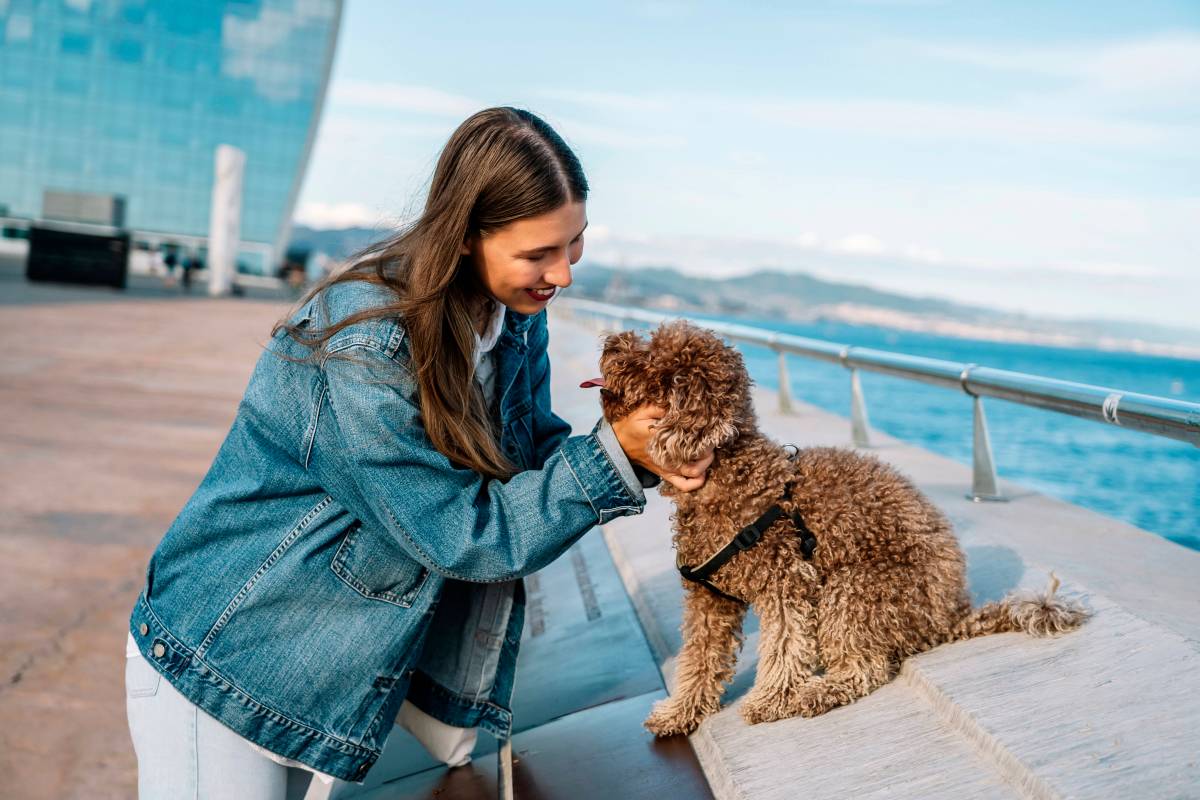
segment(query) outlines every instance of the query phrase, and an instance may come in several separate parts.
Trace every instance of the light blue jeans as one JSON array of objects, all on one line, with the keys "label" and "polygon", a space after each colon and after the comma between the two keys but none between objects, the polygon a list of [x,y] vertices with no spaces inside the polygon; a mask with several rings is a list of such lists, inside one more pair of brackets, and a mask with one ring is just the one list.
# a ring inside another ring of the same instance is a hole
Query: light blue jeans
[{"label": "light blue jeans", "polygon": [[306,796],[314,774],[306,770],[281,765],[255,752],[243,738],[185,698],[139,653],[126,656],[127,719],[138,763],[138,797],[142,800],[297,800]]}]

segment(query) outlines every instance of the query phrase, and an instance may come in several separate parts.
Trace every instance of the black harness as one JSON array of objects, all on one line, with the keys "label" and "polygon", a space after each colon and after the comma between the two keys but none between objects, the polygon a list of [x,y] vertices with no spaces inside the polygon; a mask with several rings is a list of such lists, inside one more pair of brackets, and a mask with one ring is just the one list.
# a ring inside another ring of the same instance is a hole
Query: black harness
[{"label": "black harness", "polygon": [[[776,502],[754,521],[740,530],[724,547],[698,567],[690,567],[677,562],[677,568],[684,579],[701,584],[717,595],[740,603],[745,602],[720,590],[708,580],[715,572],[727,563],[738,553],[752,549],[772,525],[785,516],[789,516],[800,539],[801,551],[805,560],[810,560],[817,544],[816,537],[808,527],[799,511],[788,514]],[[786,483],[783,498],[790,497],[796,478]]]}]

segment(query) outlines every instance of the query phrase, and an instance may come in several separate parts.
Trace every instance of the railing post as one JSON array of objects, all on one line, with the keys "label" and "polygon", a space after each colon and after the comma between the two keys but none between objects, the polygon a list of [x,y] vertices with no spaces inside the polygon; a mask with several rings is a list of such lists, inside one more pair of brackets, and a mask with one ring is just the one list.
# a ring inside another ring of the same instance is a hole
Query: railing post
[{"label": "railing post", "polygon": [[858,371],[856,368],[851,368],[851,392],[852,396],[851,419],[851,430],[853,443],[856,447],[865,448],[870,447],[868,418],[865,400]]},{"label": "railing post", "polygon": [[778,396],[780,413],[789,414],[793,412],[792,396],[790,386],[790,381],[787,368],[786,355],[782,350],[777,351],[778,359],[778,379],[779,387]]},{"label": "railing post", "polygon": [[1008,499],[999,493],[998,482],[984,410],[982,398],[977,395],[972,395],[974,408],[973,419],[974,434],[973,439],[973,477],[971,493],[966,494],[968,498],[976,502],[987,501],[1004,501]]}]

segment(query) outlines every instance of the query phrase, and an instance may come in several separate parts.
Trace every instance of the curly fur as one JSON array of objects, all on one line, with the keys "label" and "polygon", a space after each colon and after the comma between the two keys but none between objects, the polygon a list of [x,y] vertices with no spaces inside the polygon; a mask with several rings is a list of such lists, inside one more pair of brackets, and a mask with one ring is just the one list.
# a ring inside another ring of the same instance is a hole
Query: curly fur
[{"label": "curly fur", "polygon": [[[895,676],[903,658],[943,643],[1003,631],[1022,631],[1035,636],[1055,635],[1078,627],[1088,615],[1080,604],[1056,597],[1057,578],[1044,594],[1013,596],[972,609],[965,579],[965,559],[947,518],[903,474],[873,456],[846,448],[816,447],[802,449],[794,456],[759,432],[751,398],[751,382],[740,353],[711,332],[681,319],[658,327],[646,340],[630,330],[606,337],[601,358],[603,412],[611,422],[650,402],[667,410],[646,450],[659,464],[676,469],[715,448],[705,485],[685,493],[664,482],[658,491],[675,503],[673,543],[683,564],[701,564],[775,501],[788,513],[798,509],[819,542],[810,561],[805,561],[788,519],[776,521],[753,550],[738,554],[709,579],[722,591],[744,602],[727,599],[685,580],[683,635],[673,695],[656,705],[644,725],[658,736],[689,733],[707,716],[718,710],[725,684],[733,677],[746,605],[754,607],[761,621],[756,681],[740,708],[749,724],[797,716],[813,716],[861,698]],[[788,480],[799,478],[791,496],[781,497]]]}]

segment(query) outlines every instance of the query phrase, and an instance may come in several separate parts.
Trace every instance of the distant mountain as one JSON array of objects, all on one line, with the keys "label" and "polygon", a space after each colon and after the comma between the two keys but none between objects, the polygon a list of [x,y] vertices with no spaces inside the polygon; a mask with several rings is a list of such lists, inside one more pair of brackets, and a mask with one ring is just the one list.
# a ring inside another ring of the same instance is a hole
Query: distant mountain
[{"label": "distant mountain", "polygon": [[764,270],[740,277],[717,279],[685,275],[670,267],[640,267],[635,270],[620,270],[594,263],[584,262],[573,274],[572,294],[603,294],[613,299],[618,295],[628,295],[629,299],[661,305],[667,297],[666,305],[678,303],[691,307],[732,314],[748,312],[767,315],[781,314],[789,318],[811,318],[813,308],[842,303],[848,303],[894,309],[917,314],[962,313],[976,310],[944,300],[894,294],[858,285],[825,281],[805,273]]},{"label": "distant mountain", "polygon": [[668,267],[641,267],[635,270],[618,270],[600,264],[585,264],[573,271],[572,296],[678,312],[697,311],[735,316],[747,316],[805,322],[824,320],[933,333],[966,338],[1129,351],[1200,359],[1200,331],[1123,321],[1046,319],[932,298],[901,295],[853,284],[822,280],[806,273],[765,270],[734,278],[710,279],[682,274]]},{"label": "distant mountain", "polygon": [[[807,273],[768,269],[733,278],[706,278],[683,273],[670,266],[640,266],[634,269],[619,269],[586,260],[573,269],[570,296],[674,312],[696,311],[733,316],[747,316],[802,322],[825,320],[928,332],[956,337],[1066,346],[1080,346],[1194,358],[1200,358],[1200,331],[1159,325],[1100,319],[1078,320],[1047,319],[933,298],[898,294],[854,284],[819,279]],[[372,243],[389,237],[391,230],[360,228],[318,230],[296,225],[291,243],[341,260]]]}]

